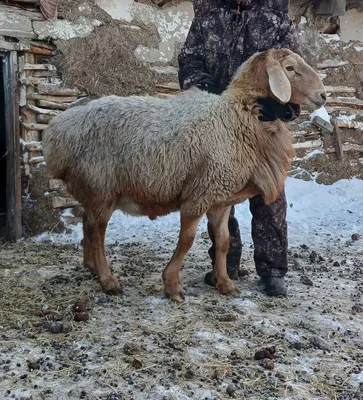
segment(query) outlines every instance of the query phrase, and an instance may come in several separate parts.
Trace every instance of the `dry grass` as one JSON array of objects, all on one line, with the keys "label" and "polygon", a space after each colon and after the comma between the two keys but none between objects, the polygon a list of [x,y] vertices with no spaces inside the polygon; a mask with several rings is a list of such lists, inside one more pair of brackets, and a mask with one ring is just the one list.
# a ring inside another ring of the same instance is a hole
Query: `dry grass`
[{"label": "dry grass", "polygon": [[155,72],[149,69],[149,65],[137,60],[133,52],[140,44],[149,47],[158,47],[158,35],[155,27],[139,24],[138,29],[134,29],[126,22],[121,23],[114,21],[106,25],[98,28],[87,37],[57,42],[59,52],[54,60],[66,86],[77,87],[91,95],[97,97],[111,94],[126,96],[136,94],[156,94],[155,84],[169,81],[170,77],[161,77]]}]

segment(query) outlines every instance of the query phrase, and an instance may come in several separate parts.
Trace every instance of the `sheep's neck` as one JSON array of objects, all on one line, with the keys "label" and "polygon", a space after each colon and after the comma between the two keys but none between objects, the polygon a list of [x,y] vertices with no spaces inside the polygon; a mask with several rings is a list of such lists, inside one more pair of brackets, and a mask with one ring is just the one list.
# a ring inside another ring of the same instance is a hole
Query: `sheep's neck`
[{"label": "sheep's neck", "polygon": [[[295,153],[292,146],[291,137],[287,128],[282,122],[276,121],[266,124],[260,123],[257,118],[252,116],[259,114],[260,110],[257,99],[261,97],[268,97],[272,95],[269,90],[268,82],[263,82],[263,78],[258,84],[251,79],[249,83],[246,77],[234,81],[224,94],[226,99],[229,104],[229,109],[233,108],[237,114],[239,123],[233,126],[235,136],[242,136],[244,140],[239,142],[242,147],[246,145],[258,153],[258,163],[251,177],[251,181],[257,186],[263,195],[266,203],[270,203],[276,200],[282,190],[286,176],[291,164],[291,160]],[[251,116],[246,118],[246,113]],[[268,89],[260,89],[264,87]]]},{"label": "sheep's neck", "polygon": [[258,98],[271,96],[269,89],[264,90],[256,87],[256,85],[252,82],[247,82],[244,80],[238,80],[231,85],[227,90],[225,94],[232,103],[234,103],[236,107],[240,108],[245,111],[249,111],[253,114],[258,114],[259,108],[257,101]]}]

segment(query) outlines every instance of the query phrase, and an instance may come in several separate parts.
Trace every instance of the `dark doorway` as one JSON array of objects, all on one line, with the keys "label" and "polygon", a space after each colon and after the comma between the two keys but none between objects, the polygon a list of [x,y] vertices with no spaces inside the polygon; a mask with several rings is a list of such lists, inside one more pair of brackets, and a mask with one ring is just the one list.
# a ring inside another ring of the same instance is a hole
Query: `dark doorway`
[{"label": "dark doorway", "polygon": [[18,82],[17,78],[18,58],[16,51],[0,51],[0,157],[0,233],[1,237],[5,235],[6,240],[15,241],[21,238],[21,185],[20,152],[20,132],[19,115]]},{"label": "dark doorway", "polygon": [[6,150],[6,136],[5,113],[5,103],[4,80],[4,73],[3,66],[5,61],[4,57],[0,57],[0,118],[0,236],[5,236],[6,216]]}]

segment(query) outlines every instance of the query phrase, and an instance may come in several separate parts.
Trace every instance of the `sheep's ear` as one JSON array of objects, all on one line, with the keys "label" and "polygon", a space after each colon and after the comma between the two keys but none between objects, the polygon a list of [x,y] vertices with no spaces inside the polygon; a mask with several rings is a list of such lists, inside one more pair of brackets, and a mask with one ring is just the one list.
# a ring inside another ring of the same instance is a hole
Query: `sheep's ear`
[{"label": "sheep's ear", "polygon": [[290,83],[283,70],[279,62],[274,60],[267,65],[267,71],[269,78],[269,85],[272,92],[282,103],[286,103],[290,100],[291,96],[291,87]]}]

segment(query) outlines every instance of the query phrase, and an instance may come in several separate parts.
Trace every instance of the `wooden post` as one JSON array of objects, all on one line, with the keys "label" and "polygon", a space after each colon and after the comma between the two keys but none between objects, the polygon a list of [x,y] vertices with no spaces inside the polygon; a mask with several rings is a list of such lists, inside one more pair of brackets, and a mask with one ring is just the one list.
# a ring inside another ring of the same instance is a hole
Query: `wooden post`
[{"label": "wooden post", "polygon": [[5,54],[4,73],[5,111],[6,141],[7,153],[6,175],[7,205],[7,213],[6,234],[7,240],[16,241],[21,238],[22,234],[21,205],[21,191],[20,140],[19,106],[17,72],[17,51],[10,51]]},{"label": "wooden post", "polygon": [[332,120],[332,121],[334,128],[333,134],[335,147],[336,153],[338,160],[343,160],[344,156],[343,146],[342,145],[341,140],[341,136],[340,129],[338,126],[337,120],[335,119]]},{"label": "wooden post", "polygon": [[[22,122],[28,124],[36,123],[36,115],[28,109],[26,107],[22,107],[21,114]],[[27,130],[23,124],[22,129],[22,136],[23,140],[28,141],[39,141],[39,132],[35,130]],[[26,103],[34,106],[37,104],[35,100],[28,99],[28,96],[34,94],[35,90],[33,86],[30,85],[26,87],[26,97],[27,95]],[[24,60],[26,64],[36,64],[36,55],[26,52],[24,56]],[[24,69],[23,74],[25,79],[31,75],[31,70]]]}]

